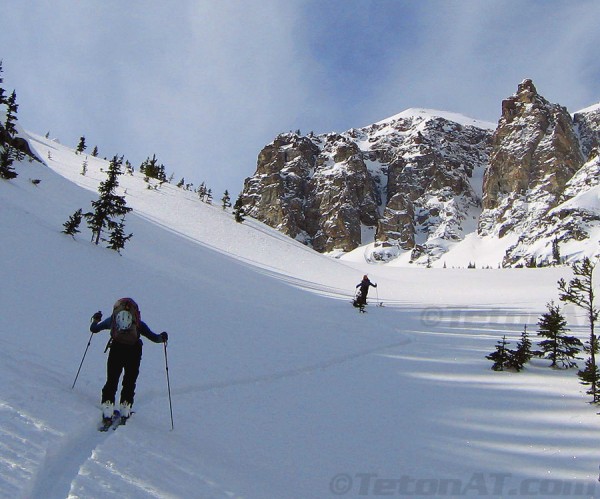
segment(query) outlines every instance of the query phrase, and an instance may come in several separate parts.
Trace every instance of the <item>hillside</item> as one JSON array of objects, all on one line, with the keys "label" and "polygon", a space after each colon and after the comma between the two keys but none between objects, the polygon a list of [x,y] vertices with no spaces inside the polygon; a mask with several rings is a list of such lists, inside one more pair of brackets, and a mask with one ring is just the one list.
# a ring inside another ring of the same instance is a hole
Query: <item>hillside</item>
[{"label": "hillside", "polygon": [[[74,240],[61,233],[63,223],[78,208],[88,209],[108,163],[90,157],[86,176],[80,175],[83,157],[55,142],[30,133],[30,145],[47,164],[17,163],[18,178],[0,182],[0,221],[2,272],[0,376],[4,380],[0,400],[0,497],[54,498],[104,497],[294,498],[378,495],[393,488],[405,495],[456,495],[540,497],[550,490],[591,497],[597,490],[597,409],[589,406],[573,372],[549,370],[545,361],[536,361],[521,374],[492,372],[485,356],[503,334],[516,339],[526,323],[532,332],[546,302],[557,297],[556,280],[569,274],[566,268],[483,270],[426,269],[368,265],[363,258],[345,262],[328,258],[252,219],[237,225],[229,212],[200,202],[193,194],[169,185],[149,190],[141,175],[122,176],[121,188],[133,210],[125,224],[134,235],[122,254],[91,244],[85,228]],[[146,342],[132,421],[112,433],[97,433],[100,390],[104,381],[106,336],[94,336],[75,390],[70,388],[89,337],[89,318],[97,309],[108,313],[116,297],[131,296],[139,302],[144,319],[155,332],[169,331],[168,356],[175,426],[171,432],[163,347]],[[359,315],[349,302],[355,286],[366,271],[379,286],[371,292],[368,313]],[[587,332],[581,315],[567,308],[572,330],[583,339]]]}]

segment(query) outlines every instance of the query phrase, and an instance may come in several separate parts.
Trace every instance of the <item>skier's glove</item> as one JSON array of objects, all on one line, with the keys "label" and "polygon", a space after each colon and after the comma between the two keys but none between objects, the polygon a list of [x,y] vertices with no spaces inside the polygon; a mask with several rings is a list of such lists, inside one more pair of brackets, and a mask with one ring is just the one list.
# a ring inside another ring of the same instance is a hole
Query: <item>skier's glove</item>
[{"label": "skier's glove", "polygon": [[163,332],[160,334],[163,343],[167,343],[168,339],[168,334],[167,332]]},{"label": "skier's glove", "polygon": [[92,323],[96,323],[101,321],[102,317],[102,313],[103,312],[99,311],[92,316],[91,321]]}]

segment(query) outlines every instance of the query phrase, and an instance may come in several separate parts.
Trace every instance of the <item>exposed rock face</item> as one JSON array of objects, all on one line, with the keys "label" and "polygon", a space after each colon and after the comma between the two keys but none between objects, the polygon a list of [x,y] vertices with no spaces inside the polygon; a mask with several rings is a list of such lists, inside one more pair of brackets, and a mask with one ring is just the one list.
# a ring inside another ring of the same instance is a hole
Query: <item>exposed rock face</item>
[{"label": "exposed rock face", "polygon": [[600,104],[574,114],[573,119],[574,124],[578,133],[581,145],[581,150],[586,161],[592,159],[590,156],[593,150],[600,148]]},{"label": "exposed rock face", "polygon": [[243,200],[249,215],[313,246],[317,251],[328,252],[336,250],[349,251],[366,242],[362,236],[364,227],[376,228],[376,240],[381,243],[373,258],[386,259],[395,256],[400,249],[415,249],[417,256],[425,251],[435,252],[435,241],[456,241],[464,234],[463,222],[471,220],[480,205],[479,189],[470,184],[475,171],[481,172],[487,162],[492,132],[467,124],[461,124],[425,111],[411,110],[386,120],[364,128],[343,133],[306,137],[290,134],[280,135],[259,154],[256,173],[244,183]]},{"label": "exposed rock face", "polygon": [[[379,136],[373,143],[372,149],[382,162],[387,160],[387,203],[379,221],[376,239],[382,242],[382,247],[395,246],[405,250],[411,249],[415,258],[426,253],[434,256],[444,251],[445,243],[462,239],[465,233],[471,230],[480,210],[480,188],[474,177],[475,172],[480,177],[487,162],[490,148],[491,131],[469,125],[462,125],[442,117],[417,116],[404,116],[384,122],[385,126],[396,131],[395,139],[401,138],[390,143],[388,134]],[[385,158],[392,151],[391,159]]]},{"label": "exposed rock face", "polygon": [[493,147],[483,185],[483,212],[480,219],[479,228],[480,235],[496,234],[501,237],[534,219],[538,219],[555,206],[568,181],[583,164],[583,158],[570,116],[566,109],[555,104],[551,104],[538,94],[531,80],[526,80],[519,85],[517,93],[502,103],[502,115],[493,138]]},{"label": "exposed rock face", "polygon": [[248,214],[323,252],[347,251],[374,241],[368,258],[384,262],[410,250],[412,260],[421,263],[437,258],[469,234],[506,241],[505,266],[548,262],[548,248],[557,242],[564,245],[574,241],[590,241],[592,227],[600,228],[600,153],[600,104],[570,116],[564,107],[549,102],[538,93],[531,80],[523,80],[515,94],[502,102],[502,115],[497,125],[480,122],[449,113],[413,109],[372,125],[338,134],[300,136],[292,133],[280,135],[259,153],[256,173],[245,181],[243,200]]},{"label": "exposed rock face", "polygon": [[[597,112],[579,114],[575,123],[565,108],[547,101],[539,95],[530,79],[519,85],[517,93],[502,103],[503,113],[493,139],[493,148],[483,187],[483,211],[480,217],[479,234],[503,237],[509,234],[517,236],[517,243],[508,248],[503,262],[505,266],[553,263],[548,261],[549,248],[555,240],[561,243],[589,237],[583,227],[599,216],[586,209],[580,210],[572,200],[596,185],[598,177],[598,162],[593,161],[595,146],[598,142],[599,116]],[[593,160],[584,165],[587,156]]]}]

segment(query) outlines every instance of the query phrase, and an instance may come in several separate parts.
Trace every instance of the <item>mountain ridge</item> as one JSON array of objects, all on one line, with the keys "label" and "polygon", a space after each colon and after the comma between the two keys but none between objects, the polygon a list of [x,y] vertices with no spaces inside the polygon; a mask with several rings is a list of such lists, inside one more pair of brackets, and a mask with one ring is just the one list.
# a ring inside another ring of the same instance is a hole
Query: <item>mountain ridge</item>
[{"label": "mountain ridge", "polygon": [[[469,234],[475,232],[477,238],[503,238],[504,256],[493,265],[512,266],[553,264],[551,249],[554,238],[565,247],[563,259],[568,262],[594,252],[593,243],[600,219],[588,206],[584,216],[576,210],[562,213],[569,221],[559,223],[552,210],[569,198],[573,184],[565,191],[567,183],[578,171],[589,172],[587,181],[579,181],[577,193],[596,187],[594,166],[584,167],[598,146],[600,131],[600,105],[593,105],[570,115],[564,107],[549,102],[540,95],[531,80],[525,79],[518,86],[517,92],[502,102],[502,114],[497,125],[455,113],[414,107],[372,124],[345,132],[303,136],[291,133],[279,135],[258,154],[256,173],[245,181],[242,197],[249,215],[311,246],[319,252],[339,256],[371,244],[368,251],[371,261],[384,263],[400,258],[425,266],[441,259]],[[508,234],[521,240],[519,244],[508,244]],[[574,252],[572,240],[583,242]],[[536,244],[530,239],[533,232],[537,234]],[[485,255],[472,255],[478,261]]]}]

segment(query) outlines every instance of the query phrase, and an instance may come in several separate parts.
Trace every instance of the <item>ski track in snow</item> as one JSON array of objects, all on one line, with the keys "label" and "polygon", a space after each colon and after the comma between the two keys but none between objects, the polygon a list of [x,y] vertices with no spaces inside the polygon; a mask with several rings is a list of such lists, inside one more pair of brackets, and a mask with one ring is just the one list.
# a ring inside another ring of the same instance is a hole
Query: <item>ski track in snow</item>
[{"label": "ski track in snow", "polygon": [[[111,466],[110,461],[104,462],[100,457],[104,443],[118,432],[122,432],[127,429],[122,428],[104,433],[97,430],[97,421],[91,419],[75,431],[65,435],[52,447],[53,451],[47,451],[42,464],[30,483],[29,491],[21,497],[29,499],[60,499],[69,497],[74,483],[83,469],[92,465],[102,467],[136,489],[142,491],[150,497],[171,497],[166,492],[147,485],[144,481]],[[357,359],[409,344],[412,340],[406,336],[401,341],[366,349],[306,366],[263,375],[235,380],[189,386],[173,391],[173,395],[180,395],[218,390],[254,384],[275,382],[302,375],[327,370]],[[164,397],[165,394],[148,392],[142,407],[152,403],[157,397]],[[199,477],[209,487],[215,489],[219,487],[208,478]],[[222,489],[224,496],[235,497],[235,493]]]},{"label": "ski track in snow", "polygon": [[302,375],[326,370],[369,355],[380,353],[386,350],[406,345],[412,341],[408,338],[406,338],[401,341],[386,345],[367,349],[304,367],[282,371],[275,373],[223,382],[217,382],[199,385],[194,385],[179,389],[173,393],[182,394],[197,393],[239,386],[249,385],[268,382],[273,382]]}]

